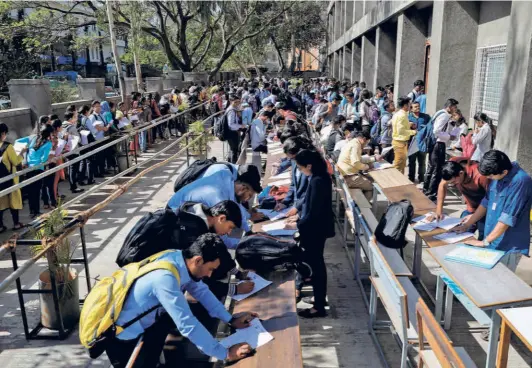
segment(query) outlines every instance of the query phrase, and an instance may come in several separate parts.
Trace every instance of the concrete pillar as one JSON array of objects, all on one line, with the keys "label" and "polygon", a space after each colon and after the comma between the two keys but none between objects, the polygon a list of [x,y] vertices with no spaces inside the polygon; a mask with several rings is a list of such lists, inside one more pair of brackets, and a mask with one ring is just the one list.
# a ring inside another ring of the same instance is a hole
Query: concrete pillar
[{"label": "concrete pillar", "polygon": [[362,51],[361,74],[361,81],[366,81],[367,89],[374,92],[375,86],[375,71],[376,49],[376,31],[370,31],[362,36]]},{"label": "concrete pillar", "polygon": [[338,78],[339,80],[343,80],[344,76],[345,56],[344,50],[342,47],[339,51],[339,67]]},{"label": "concrete pillar", "polygon": [[208,83],[208,73],[206,72],[185,72],[183,73],[184,77],[184,81],[187,83],[188,82],[194,82],[198,83],[202,81],[206,83]]},{"label": "concrete pillar", "polygon": [[341,21],[341,3],[338,1],[336,1],[334,7],[334,38],[333,42],[334,42],[341,36],[340,31],[341,25],[340,27]]},{"label": "concrete pillar", "polygon": [[85,78],[77,80],[77,84],[80,91],[80,99],[101,100],[105,99],[105,78]]},{"label": "concrete pillar", "polygon": [[475,2],[460,2],[454,1],[435,1],[433,7],[430,62],[427,90],[427,113],[432,114],[441,109],[447,98],[454,98],[459,101],[459,106],[464,116],[470,116],[471,99],[475,65],[478,27],[479,4]]},{"label": "concrete pillar", "polygon": [[346,17],[346,1],[342,1],[340,2],[341,6],[341,16],[340,31],[340,35],[342,35],[345,33]]},{"label": "concrete pillar", "polygon": [[50,86],[50,81],[46,79],[10,79],[8,83],[11,102],[11,106],[13,109],[18,108],[30,108],[31,112],[31,119],[34,124],[36,123],[41,115],[48,115],[52,113],[51,105],[52,104]]},{"label": "concrete pillar", "polygon": [[336,51],[335,53],[334,72],[334,77],[337,79],[341,78],[340,77],[340,55],[339,51]]},{"label": "concrete pillar", "polygon": [[354,22],[355,24],[361,19],[364,14],[364,2],[362,1],[354,1]]},{"label": "concrete pillar", "polygon": [[495,148],[504,152],[513,160],[517,160],[521,166],[530,174],[532,170],[532,121],[532,70],[530,66],[532,62],[532,27],[530,27],[530,14],[532,14],[532,2],[525,2],[513,1],[512,5],[509,24],[507,49],[506,50],[505,69],[501,94],[497,135],[495,142]]},{"label": "concrete pillar", "polygon": [[354,23],[354,1],[346,1],[346,19],[344,31],[345,32],[351,28]]},{"label": "concrete pillar", "polygon": [[361,57],[362,53],[361,44],[361,40],[360,38],[355,40],[352,43],[352,50],[351,48],[352,57],[351,64],[352,62],[351,71],[351,81],[353,82],[362,80],[361,79]]},{"label": "concrete pillar", "polygon": [[136,77],[125,77],[124,80],[126,95],[131,95],[132,92],[139,92],[138,89]]},{"label": "concrete pillar", "polygon": [[151,92],[157,92],[162,95],[163,87],[163,77],[146,77],[145,79],[146,87],[146,91]]},{"label": "concrete pillar", "polygon": [[343,79],[348,79],[346,80],[352,81],[351,75],[352,65],[352,57],[351,44],[347,44],[344,48],[344,70]]},{"label": "concrete pillar", "polygon": [[395,76],[394,83],[394,97],[397,101],[397,97],[406,95],[412,90],[414,81],[419,79],[424,80],[425,46],[427,33],[427,22],[417,15],[417,11],[410,14],[407,13],[398,15],[396,51]]},{"label": "concrete pillar", "polygon": [[385,23],[381,26],[377,27],[376,34],[375,70],[374,83],[373,82],[374,87],[380,86],[384,87],[386,84],[390,84],[394,82],[395,63],[396,43],[396,28],[387,26]]}]

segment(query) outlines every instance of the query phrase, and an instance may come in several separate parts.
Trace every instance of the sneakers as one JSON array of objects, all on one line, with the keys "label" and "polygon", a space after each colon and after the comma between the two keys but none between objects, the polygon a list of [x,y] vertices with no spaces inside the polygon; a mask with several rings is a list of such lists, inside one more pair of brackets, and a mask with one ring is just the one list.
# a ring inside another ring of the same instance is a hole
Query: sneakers
[{"label": "sneakers", "polygon": [[70,191],[75,194],[84,192],[85,190],[81,188],[77,188]]}]

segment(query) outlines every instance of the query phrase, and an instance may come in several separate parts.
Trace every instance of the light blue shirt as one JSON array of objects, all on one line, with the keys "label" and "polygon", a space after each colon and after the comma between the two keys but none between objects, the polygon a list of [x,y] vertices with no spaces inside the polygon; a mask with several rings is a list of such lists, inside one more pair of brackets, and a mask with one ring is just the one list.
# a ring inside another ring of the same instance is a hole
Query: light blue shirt
[{"label": "light blue shirt", "polygon": [[244,127],[245,126],[241,124],[241,120],[236,110],[233,106],[230,106],[226,111],[228,126],[232,131],[238,131],[239,129]]},{"label": "light blue shirt", "polygon": [[[179,209],[186,201],[198,202],[210,207],[224,200],[231,200],[238,203],[235,194],[233,174],[228,168],[220,168],[220,171],[208,176],[198,179],[182,188],[172,196],[168,203],[168,207],[175,211]],[[242,223],[241,228],[246,232],[250,231],[248,220],[250,216],[247,210],[239,204],[242,216]],[[223,241],[229,249],[235,249],[240,239],[226,236],[222,236]]]},{"label": "light blue shirt", "polygon": [[528,256],[530,245],[530,215],[532,203],[532,178],[519,166],[517,162],[513,162],[511,171],[501,180],[493,180],[490,184],[489,188],[480,205],[487,209],[485,224],[485,234],[488,235],[493,231],[499,221],[510,227],[500,236],[490,243],[489,248],[500,250],[507,252],[517,252],[522,254]]},{"label": "light blue shirt", "polygon": [[[210,166],[207,169],[199,178],[207,177],[224,170],[231,173],[234,181],[236,181],[238,177],[238,165],[230,163],[218,163]],[[230,165],[233,169],[234,170],[230,170],[227,165]]]},{"label": "light blue shirt", "polygon": [[101,115],[91,114],[86,121],[86,125],[87,129],[91,131],[92,134],[97,141],[103,139],[106,132],[99,130],[96,129],[95,125],[100,124],[105,127],[105,121],[103,117]]},{"label": "light blue shirt", "polygon": [[253,115],[253,110],[250,106],[246,107],[242,110],[242,124],[245,125],[250,125],[252,121]]},{"label": "light blue shirt", "polygon": [[182,336],[186,337],[205,354],[221,360],[227,358],[228,350],[219,343],[194,316],[184,295],[185,290],[204,306],[211,317],[219,319],[226,323],[230,322],[232,316],[226,311],[224,306],[212,293],[202,281],[197,282],[191,279],[181,250],[177,250],[163,255],[157,259],[171,262],[175,265],[180,276],[180,283],[169,270],[155,270],[139,278],[130,289],[117,321],[117,325],[122,325],[132,320],[144,312],[159,304],[162,306],[142,318],[127,328],[116,337],[121,340],[131,340],[136,338],[155,323],[159,314],[166,311],[172,319]]},{"label": "light blue shirt", "polygon": [[426,113],[426,94],[422,94],[417,97],[416,102],[419,102],[420,106],[420,112],[425,113]]},{"label": "light blue shirt", "polygon": [[[33,147],[36,142],[36,137],[30,140],[30,137],[25,137],[17,140],[16,142],[21,142],[19,143],[27,144],[29,148],[28,150],[27,161],[29,167],[39,166],[47,162],[52,148],[52,144],[49,140],[43,144],[36,151]],[[44,166],[39,169],[43,170]]]}]

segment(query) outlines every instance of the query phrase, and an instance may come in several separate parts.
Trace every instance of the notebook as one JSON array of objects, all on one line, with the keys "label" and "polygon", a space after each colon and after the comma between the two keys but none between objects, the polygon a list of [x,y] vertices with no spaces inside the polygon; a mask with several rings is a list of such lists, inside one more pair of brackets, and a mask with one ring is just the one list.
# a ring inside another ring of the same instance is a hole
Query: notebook
[{"label": "notebook", "polygon": [[485,248],[471,246],[463,244],[458,244],[454,250],[450,252],[445,256],[445,260],[467,264],[488,269],[492,269],[505,254],[505,252],[497,250]]}]

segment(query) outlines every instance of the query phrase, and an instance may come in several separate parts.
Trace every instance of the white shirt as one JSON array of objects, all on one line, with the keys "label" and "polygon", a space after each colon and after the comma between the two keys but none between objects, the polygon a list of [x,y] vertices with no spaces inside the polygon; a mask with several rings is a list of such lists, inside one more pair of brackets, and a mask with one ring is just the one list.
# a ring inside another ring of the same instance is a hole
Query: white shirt
[{"label": "white shirt", "polygon": [[478,133],[472,135],[472,143],[476,146],[475,150],[471,159],[472,160],[480,162],[485,153],[491,149],[492,132],[489,124],[485,123],[480,129]]},{"label": "white shirt", "polygon": [[461,139],[460,139],[462,135],[467,135],[469,130],[468,131],[468,127],[467,123],[463,122],[458,128],[459,128],[459,133],[457,136],[455,141],[453,141],[452,146],[455,148],[461,148]]},{"label": "white shirt", "polygon": [[329,135],[332,129],[332,124],[331,124],[321,129],[320,134],[321,135],[320,140],[321,143],[324,144],[327,142]]},{"label": "white shirt", "polygon": [[336,143],[333,151],[341,151],[344,146],[348,143],[348,140],[346,139],[342,139],[344,140],[339,141]]},{"label": "white shirt", "polygon": [[446,110],[440,110],[434,115],[438,115],[434,122],[434,126],[433,131],[434,135],[437,139],[437,142],[441,142],[446,143],[450,140],[450,134],[449,134],[452,129],[452,125],[449,123],[451,116]]}]

